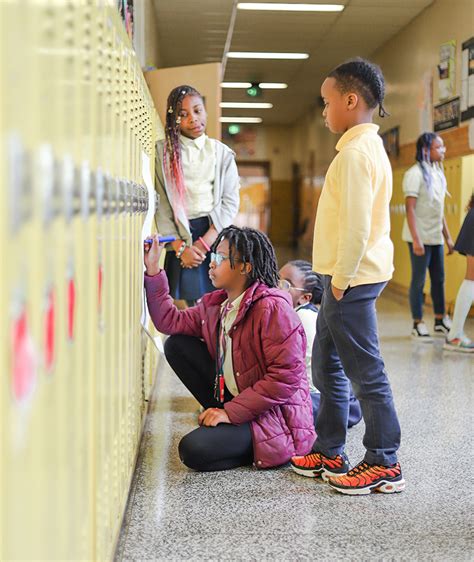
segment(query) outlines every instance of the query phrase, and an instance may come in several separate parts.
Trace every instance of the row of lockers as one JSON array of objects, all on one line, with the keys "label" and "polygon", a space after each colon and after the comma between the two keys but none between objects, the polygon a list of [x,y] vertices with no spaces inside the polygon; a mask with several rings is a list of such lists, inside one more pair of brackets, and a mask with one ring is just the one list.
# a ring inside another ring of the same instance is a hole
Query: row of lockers
[{"label": "row of lockers", "polygon": [[12,0],[0,3],[0,76],[3,90],[0,100],[1,147],[0,160],[0,251],[3,263],[0,281],[0,400],[0,560],[110,560],[120,529],[158,357],[157,351],[143,329],[143,225],[152,207],[146,179],[153,178],[154,146],[158,120],[141,71],[113,1],[73,0],[62,2]]}]

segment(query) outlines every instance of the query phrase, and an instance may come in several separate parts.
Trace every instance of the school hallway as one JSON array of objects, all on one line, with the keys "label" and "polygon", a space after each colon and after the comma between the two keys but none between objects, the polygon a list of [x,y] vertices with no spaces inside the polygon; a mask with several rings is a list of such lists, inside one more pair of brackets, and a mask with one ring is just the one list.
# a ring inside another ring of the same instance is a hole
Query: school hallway
[{"label": "school hallway", "polygon": [[[420,344],[409,339],[410,323],[406,303],[386,291],[378,306],[382,350],[392,385],[402,428],[402,444],[399,456],[407,486],[403,493],[391,495],[377,494],[355,497],[339,495],[319,480],[301,477],[288,468],[259,471],[253,468],[242,468],[225,472],[197,473],[186,468],[178,459],[177,446],[181,437],[196,426],[198,405],[174,374],[162,361],[144,432],[137,466],[115,558],[119,561],[144,560],[405,560],[472,560],[472,452],[473,448],[472,379],[474,368],[472,355],[442,351],[443,339],[435,339],[434,344]],[[362,437],[364,428],[362,422],[348,433],[347,453],[353,465],[363,457]],[[466,324],[469,335],[474,335],[473,319]],[[432,316],[428,314],[427,325],[431,326]]]}]

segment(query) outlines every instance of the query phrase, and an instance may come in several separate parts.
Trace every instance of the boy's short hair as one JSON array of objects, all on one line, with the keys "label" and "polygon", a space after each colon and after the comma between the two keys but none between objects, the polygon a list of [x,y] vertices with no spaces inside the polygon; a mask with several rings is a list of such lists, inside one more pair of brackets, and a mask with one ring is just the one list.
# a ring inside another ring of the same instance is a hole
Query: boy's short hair
[{"label": "boy's short hair", "polygon": [[379,113],[380,117],[384,117],[390,114],[385,109],[383,104],[385,93],[385,82],[383,74],[379,66],[363,58],[357,57],[338,66],[327,75],[335,79],[339,90],[344,94],[352,91],[360,95],[370,109],[375,109],[379,104]]}]

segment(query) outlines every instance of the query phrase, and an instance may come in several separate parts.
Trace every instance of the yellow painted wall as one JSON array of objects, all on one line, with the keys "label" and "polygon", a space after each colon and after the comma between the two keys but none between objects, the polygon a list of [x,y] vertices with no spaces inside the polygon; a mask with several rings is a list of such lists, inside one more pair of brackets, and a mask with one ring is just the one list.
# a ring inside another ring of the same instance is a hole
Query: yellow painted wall
[{"label": "yellow painted wall", "polygon": [[186,84],[195,87],[205,98],[206,109],[208,114],[207,133],[211,138],[221,139],[221,125],[219,120],[221,116],[220,104],[221,100],[221,63],[210,63],[152,70],[144,74],[148,85],[157,111],[162,123],[165,123],[165,115],[167,98],[171,90],[180,85]]},{"label": "yellow painted wall", "polygon": [[460,95],[461,69],[461,44],[474,35],[474,10],[472,0],[435,0],[432,4],[376,52],[371,58],[381,65],[387,84],[386,106],[392,116],[378,120],[384,130],[396,126],[400,126],[400,143],[414,142],[421,132],[419,109],[423,94],[423,78],[426,73],[433,78],[433,101],[437,104],[439,97],[437,71],[437,64],[439,64],[439,48],[441,44],[454,39],[457,43],[456,70],[456,95]]},{"label": "yellow painted wall", "polygon": [[53,3],[43,0],[0,2],[0,77],[3,88],[0,98],[0,253],[3,264],[0,287],[0,560],[111,560],[127,498],[158,355],[140,328],[143,260],[141,231],[146,208],[143,198],[142,155],[149,157],[149,172],[153,178],[154,148],[157,118],[149,92],[113,1]]},{"label": "yellow painted wall", "polygon": [[159,67],[161,62],[161,56],[159,40],[157,32],[157,18],[154,4],[154,0],[140,0],[143,4],[144,14],[145,48],[145,65]]}]

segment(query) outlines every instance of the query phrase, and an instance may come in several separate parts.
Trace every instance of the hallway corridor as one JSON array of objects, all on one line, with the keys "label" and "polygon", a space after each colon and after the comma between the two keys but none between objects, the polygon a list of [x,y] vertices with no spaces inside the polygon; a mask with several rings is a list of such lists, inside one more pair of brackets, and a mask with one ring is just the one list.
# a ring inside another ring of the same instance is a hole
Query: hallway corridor
[{"label": "hallway corridor", "polygon": [[[320,481],[300,477],[287,468],[264,471],[249,468],[217,473],[193,473],[180,463],[177,453],[178,440],[196,425],[197,404],[162,360],[141,447],[138,463],[116,555],[116,561],[147,560],[369,560],[470,560],[472,551],[472,452],[473,448],[472,377],[474,373],[472,356],[443,351],[441,338],[431,345],[414,343],[409,337],[410,323],[406,306],[387,295],[379,302],[379,318],[382,349],[392,384],[402,427],[401,464],[407,484],[406,492],[393,496],[375,495],[363,497],[340,496]],[[363,428],[361,424],[349,431],[347,450],[350,461],[355,465],[363,456],[362,440]],[[466,329],[472,338],[474,326],[472,319]]]}]

